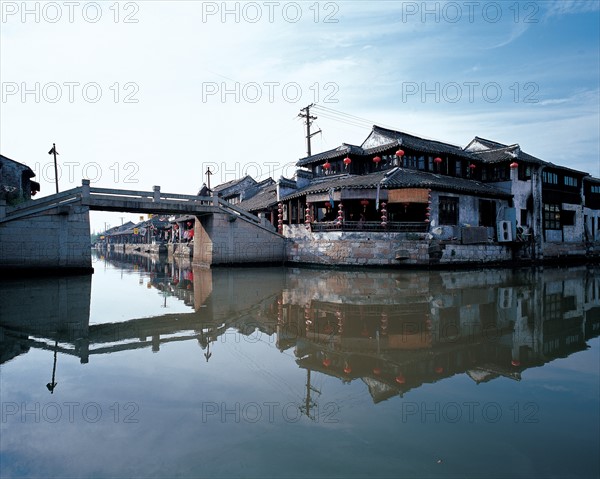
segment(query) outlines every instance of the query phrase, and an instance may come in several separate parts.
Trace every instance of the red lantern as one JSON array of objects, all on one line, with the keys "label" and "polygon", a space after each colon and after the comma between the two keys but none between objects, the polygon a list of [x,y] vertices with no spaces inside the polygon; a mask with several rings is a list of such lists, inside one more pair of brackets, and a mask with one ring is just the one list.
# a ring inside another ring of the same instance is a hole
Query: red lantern
[{"label": "red lantern", "polygon": [[369,204],[369,200],[365,199],[361,200],[360,204],[363,206],[368,206]]},{"label": "red lantern", "polygon": [[329,170],[331,167],[331,165],[327,159],[326,161],[323,165],[323,168],[327,170]]},{"label": "red lantern", "polygon": [[400,158],[400,157],[404,156],[405,152],[401,149],[400,149],[396,151],[395,155]]},{"label": "red lantern", "polygon": [[405,384],[405,379],[403,375],[398,375],[397,377],[396,375],[395,381],[399,384]]},{"label": "red lantern", "polygon": [[382,372],[380,368],[379,367],[375,367],[374,369],[373,367],[373,373],[376,375],[381,375],[381,371]]},{"label": "red lantern", "polygon": [[343,162],[346,168],[347,168],[347,166],[351,163],[351,159],[349,157],[345,157],[347,158],[344,158]]},{"label": "red lantern", "polygon": [[331,364],[331,360],[329,358],[325,358],[322,362],[323,366],[325,367],[329,367]]},{"label": "red lantern", "polygon": [[344,368],[344,373],[349,374],[352,372],[352,368],[348,365],[345,367]]},{"label": "red lantern", "polygon": [[326,208],[330,208],[331,207],[331,203],[329,201],[325,202],[325,204]]},{"label": "red lantern", "polygon": [[373,158],[373,162],[377,164],[379,164],[381,162],[381,158],[378,156],[376,156]]},{"label": "red lantern", "polygon": [[439,374],[443,373],[444,370],[443,367],[436,367],[435,370],[436,373]]},{"label": "red lantern", "polygon": [[512,169],[516,169],[518,167],[518,163],[517,162],[513,162],[510,164],[510,168]]},{"label": "red lantern", "polygon": [[469,169],[472,170],[474,170],[476,167],[476,165],[472,163],[472,164],[469,165]]},{"label": "red lantern", "polygon": [[442,163],[443,160],[439,157],[436,157],[434,160],[435,163],[438,164]]},{"label": "red lantern", "polygon": [[512,360],[511,363],[512,366],[517,367],[521,365],[520,361],[516,360]]}]

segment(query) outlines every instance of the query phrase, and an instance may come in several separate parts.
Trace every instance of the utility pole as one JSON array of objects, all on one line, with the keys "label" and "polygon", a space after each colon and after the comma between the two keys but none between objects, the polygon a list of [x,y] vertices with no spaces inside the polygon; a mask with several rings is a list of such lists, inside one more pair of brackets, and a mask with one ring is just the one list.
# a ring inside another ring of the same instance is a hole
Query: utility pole
[{"label": "utility pole", "polygon": [[317,135],[315,134],[321,133],[321,130],[311,133],[310,129],[312,122],[312,120],[316,120],[318,118],[315,116],[310,116],[310,108],[314,106],[314,104],[311,104],[306,107],[300,110],[302,112],[298,114],[298,116],[305,119],[306,129],[307,151],[307,156],[311,156],[311,140],[312,136]]},{"label": "utility pole", "polygon": [[53,143],[53,147],[52,148],[48,153],[49,154],[53,154],[54,160],[55,179],[56,189],[56,193],[59,193],[58,178],[57,163],[57,159],[56,157],[58,154],[56,150],[55,143]]},{"label": "utility pole", "polygon": [[210,167],[207,167],[205,174],[207,177],[207,187],[210,193],[211,188],[210,185],[210,176],[213,175],[213,174],[210,169]]}]

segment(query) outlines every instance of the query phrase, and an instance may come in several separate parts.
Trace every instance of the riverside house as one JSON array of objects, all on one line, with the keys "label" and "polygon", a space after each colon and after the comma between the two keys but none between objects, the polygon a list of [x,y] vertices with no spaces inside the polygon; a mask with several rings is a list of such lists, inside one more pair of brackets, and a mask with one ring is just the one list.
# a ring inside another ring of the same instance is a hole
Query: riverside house
[{"label": "riverside house", "polygon": [[35,175],[31,168],[23,164],[13,160],[0,154],[0,200],[5,200],[9,204],[15,204],[29,200],[40,190],[40,184],[32,179]]},{"label": "riverside house", "polygon": [[240,202],[239,206],[271,221],[287,239],[286,250],[288,262],[352,265],[362,264],[375,265],[477,263],[551,259],[569,256],[585,257],[600,254],[600,180],[584,172],[553,164],[523,152],[518,144],[507,145],[476,137],[464,148],[446,143],[422,138],[402,132],[375,126],[361,146],[346,144],[299,160],[297,173],[293,180],[282,178],[275,184],[269,183],[249,198]]}]

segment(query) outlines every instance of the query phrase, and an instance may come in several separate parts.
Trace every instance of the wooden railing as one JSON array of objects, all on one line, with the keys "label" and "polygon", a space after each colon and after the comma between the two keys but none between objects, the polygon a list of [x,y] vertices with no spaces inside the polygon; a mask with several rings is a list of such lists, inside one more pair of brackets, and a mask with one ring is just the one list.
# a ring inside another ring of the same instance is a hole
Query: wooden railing
[{"label": "wooden railing", "polygon": [[429,224],[424,222],[388,222],[386,226],[382,226],[381,221],[344,221],[340,224],[336,221],[330,222],[315,222],[311,224],[312,231],[316,232],[327,231],[354,231],[385,232],[427,232]]}]

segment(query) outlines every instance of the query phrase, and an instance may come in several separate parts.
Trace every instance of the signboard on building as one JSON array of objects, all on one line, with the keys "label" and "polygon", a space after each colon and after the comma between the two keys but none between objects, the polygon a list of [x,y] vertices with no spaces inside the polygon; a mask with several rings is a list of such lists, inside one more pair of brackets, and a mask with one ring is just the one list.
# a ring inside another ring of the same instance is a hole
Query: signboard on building
[{"label": "signboard on building", "polygon": [[428,203],[429,197],[429,190],[420,188],[406,188],[402,189],[396,189],[388,191],[388,203]]}]

